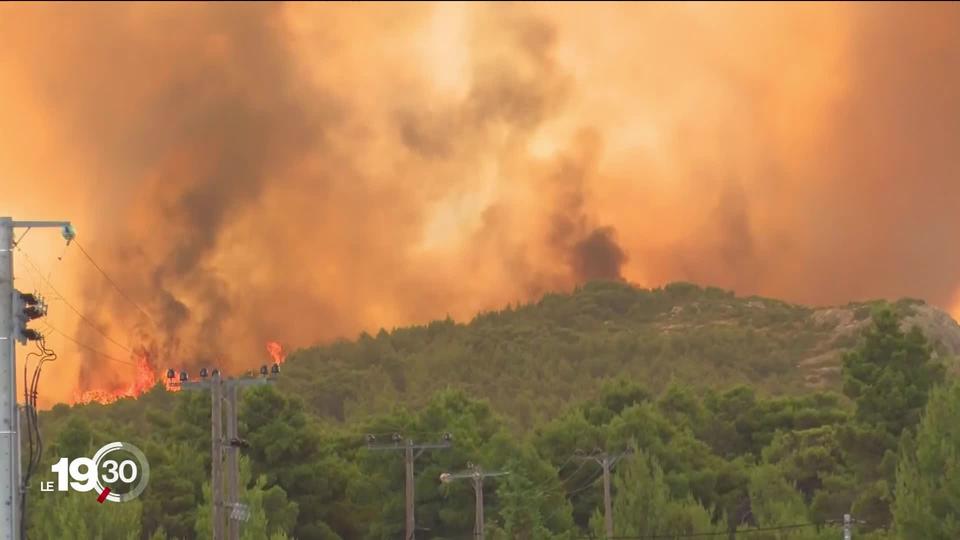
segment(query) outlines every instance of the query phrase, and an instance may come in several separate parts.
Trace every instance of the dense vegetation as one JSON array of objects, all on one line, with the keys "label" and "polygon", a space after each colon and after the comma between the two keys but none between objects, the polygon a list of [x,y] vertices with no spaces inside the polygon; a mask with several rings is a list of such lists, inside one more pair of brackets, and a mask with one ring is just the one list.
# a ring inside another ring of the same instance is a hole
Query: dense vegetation
[{"label": "dense vegetation", "polygon": [[[516,427],[530,428],[552,418],[574,401],[596,398],[608,378],[628,378],[659,394],[671,382],[707,382],[716,389],[746,384],[763,394],[800,394],[816,388],[839,391],[842,383],[839,371],[843,353],[858,342],[860,325],[869,324],[870,314],[880,303],[863,303],[821,310],[759,297],[736,297],[732,292],[680,282],[649,291],[614,282],[592,282],[571,294],[550,294],[535,303],[480,315],[466,325],[448,319],[424,325],[360,335],[358,339],[298,351],[292,356],[280,388],[302,397],[309,411],[321,417],[341,420],[389,411],[398,402],[420,408],[438,391],[455,388],[485,400]],[[889,306],[899,315],[909,317],[921,302],[907,298]],[[811,375],[823,380],[821,385],[809,385]],[[851,321],[829,315],[846,312]]]},{"label": "dense vegetation", "polygon": [[[463,539],[472,537],[473,491],[468,482],[439,483],[440,473],[462,471],[469,462],[511,474],[487,481],[485,492],[488,537],[498,539],[603,537],[600,468],[577,451],[624,453],[613,471],[614,519],[616,535],[681,537],[691,534],[753,530],[750,539],[840,539],[835,520],[849,512],[861,521],[856,538],[956,539],[960,530],[960,386],[947,381],[944,364],[920,331],[900,329],[910,303],[868,306],[869,326],[844,356],[834,391],[811,391],[796,374],[798,361],[836,345],[835,330],[817,322],[806,308],[681,284],[650,292],[615,284],[593,284],[572,295],[550,295],[537,304],[480,316],[467,326],[444,321],[302,351],[288,359],[281,384],[245,390],[241,410],[241,431],[251,444],[245,452],[243,498],[253,511],[243,538],[390,539],[403,538],[403,467],[400,454],[366,449],[367,433],[387,442],[395,432],[427,443],[451,432],[454,446],[425,452],[416,462],[417,521],[420,538]],[[99,506],[93,496],[30,492],[30,538],[209,538],[209,396],[202,393],[168,393],[159,387],[139,398],[109,405],[59,406],[40,416],[48,445],[42,471],[60,456],[88,456],[105,441],[129,440],[144,449],[153,467],[150,486],[137,502]]]}]

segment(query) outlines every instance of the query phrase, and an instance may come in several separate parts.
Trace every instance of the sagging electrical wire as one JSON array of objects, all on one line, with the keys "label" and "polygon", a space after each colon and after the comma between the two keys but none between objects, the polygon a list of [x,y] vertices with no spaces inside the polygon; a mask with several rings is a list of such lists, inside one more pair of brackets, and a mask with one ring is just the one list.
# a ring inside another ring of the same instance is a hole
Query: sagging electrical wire
[{"label": "sagging electrical wire", "polygon": [[[602,470],[594,474],[591,479],[577,488],[566,492],[565,498],[569,500],[575,495],[580,493],[593,486],[597,480],[603,476]],[[543,521],[548,524],[558,513],[566,508],[564,505],[558,505],[556,509],[545,517]]]},{"label": "sagging electrical wire", "polygon": [[85,323],[91,327],[95,331],[111,343],[128,353],[133,353],[130,349],[106,333],[99,325],[92,321],[64,297],[48,278],[44,276],[37,266],[32,260],[27,253],[18,247],[17,250],[24,256],[24,260],[32,267],[56,296]]},{"label": "sagging electrical wire", "polygon": [[[39,466],[42,459],[43,449],[43,441],[38,421],[37,404],[39,392],[39,382],[43,364],[57,360],[57,353],[47,346],[45,338],[41,337],[39,340],[35,341],[38,352],[31,352],[27,354],[24,363],[24,416],[27,424],[28,446],[29,451],[26,470],[21,488],[21,528],[20,532],[21,540],[26,540],[26,520],[27,497],[30,479]],[[34,368],[31,380],[27,384],[27,375],[30,359],[35,357],[39,358]]]},{"label": "sagging electrical wire", "polygon": [[[753,528],[730,531],[713,532],[660,534],[625,536],[612,536],[609,540],[677,540],[691,538],[720,537],[734,537],[737,535],[748,535],[753,533],[774,531],[793,530],[802,528],[819,527],[824,523],[814,523],[810,522],[776,526],[757,527]],[[580,536],[581,539],[591,539],[596,540],[595,536]]]},{"label": "sagging electrical wire", "polygon": [[79,240],[74,237],[73,242],[84,256],[99,272],[116,291],[120,296],[128,302],[142,314],[154,327],[159,329],[159,327],[151,315],[138,303],[134,300],[119,286],[115,280],[108,275],[105,271],[89,254],[83,247]]}]

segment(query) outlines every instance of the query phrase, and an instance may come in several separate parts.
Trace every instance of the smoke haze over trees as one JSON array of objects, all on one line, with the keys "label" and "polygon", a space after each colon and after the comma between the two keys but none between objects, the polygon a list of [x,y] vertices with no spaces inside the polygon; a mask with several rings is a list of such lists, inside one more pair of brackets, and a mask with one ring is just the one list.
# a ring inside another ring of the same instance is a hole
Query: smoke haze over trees
[{"label": "smoke haze over trees", "polygon": [[[145,346],[160,364],[193,365],[215,361],[240,368],[255,365],[267,339],[297,346],[450,315],[459,318],[601,277],[651,285],[686,279],[808,303],[840,303],[857,298],[913,296],[949,309],[957,301],[960,251],[952,248],[960,224],[957,149],[960,97],[960,5],[887,3],[771,5],[428,5],[244,4],[4,5],[0,10],[0,110],[6,126],[0,146],[1,212],[24,218],[71,218],[88,250],[157,321],[147,322],[72,250],[58,261],[63,246],[34,233],[23,247],[83,311],[131,348]],[[128,379],[95,355],[71,350],[76,359],[55,384],[62,400],[78,384],[89,386]],[[125,354],[54,303],[52,325],[118,357]],[[41,280],[19,261],[19,278]]]}]

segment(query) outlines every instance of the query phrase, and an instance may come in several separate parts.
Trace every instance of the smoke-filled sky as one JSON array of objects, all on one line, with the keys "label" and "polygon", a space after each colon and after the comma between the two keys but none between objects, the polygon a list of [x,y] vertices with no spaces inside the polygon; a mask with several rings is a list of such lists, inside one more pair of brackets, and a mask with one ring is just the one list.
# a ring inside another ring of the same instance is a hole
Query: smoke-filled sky
[{"label": "smoke-filled sky", "polygon": [[[446,316],[460,318],[594,278],[621,278],[646,287],[683,279],[815,305],[878,297],[917,296],[960,313],[960,4],[673,4],[3,4],[0,8],[0,212],[21,219],[72,219],[81,244],[150,318],[121,297],[79,252],[50,231],[32,231],[20,246],[69,302],[102,326],[99,333],[79,320],[17,252],[18,286],[52,295],[49,324],[84,343],[122,359],[129,355],[100,335],[104,332],[130,348],[148,347],[160,367],[219,363],[247,367],[262,364],[268,338],[295,346]],[[50,399],[68,399],[74,389],[115,385],[129,377],[129,367],[98,359],[53,332],[49,340],[62,356],[55,375],[46,377]]]}]

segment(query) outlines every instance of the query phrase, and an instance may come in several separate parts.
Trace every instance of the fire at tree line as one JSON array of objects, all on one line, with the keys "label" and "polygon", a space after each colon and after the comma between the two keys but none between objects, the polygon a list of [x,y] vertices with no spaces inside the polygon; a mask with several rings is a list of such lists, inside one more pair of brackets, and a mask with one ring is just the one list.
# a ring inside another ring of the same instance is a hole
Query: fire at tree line
[{"label": "fire at tree line", "polygon": [[[239,533],[243,539],[395,539],[407,536],[405,476],[413,469],[414,538],[476,539],[475,516],[483,515],[481,535],[492,539],[601,538],[662,538],[857,539],[960,539],[960,393],[955,352],[908,323],[929,306],[915,300],[853,304],[837,310],[850,314],[858,330],[846,334],[821,310],[684,283],[648,290],[617,282],[591,282],[568,294],[548,294],[538,301],[479,315],[465,325],[449,319],[294,351],[287,358],[275,343],[264,358],[284,365],[274,384],[247,388],[240,397],[239,430],[245,442],[240,461],[240,498],[250,512]],[[36,480],[50,480],[50,465],[58,458],[86,456],[105,442],[127,439],[143,449],[152,466],[150,486],[136,502],[103,506],[85,494],[32,493],[27,515],[29,538],[178,539],[211,538],[211,400],[207,392],[179,392],[142,357],[132,387],[109,394],[88,394],[39,414],[46,445]],[[496,472],[497,478],[483,479],[480,503],[476,472]],[[833,358],[829,361],[808,370],[810,358]],[[411,469],[407,445],[417,446]]]},{"label": "fire at tree line", "polygon": [[[134,353],[133,358],[135,362],[135,370],[132,382],[128,386],[107,390],[101,389],[75,390],[73,402],[79,404],[95,402],[103,404],[108,404],[122,398],[135,398],[152,388],[157,384],[162,384],[167,391],[176,392],[181,389],[177,379],[165,375],[159,372],[157,366],[153,365],[146,351],[141,350]],[[281,344],[272,341],[267,343],[266,348],[271,364],[282,364],[286,357]]]}]

